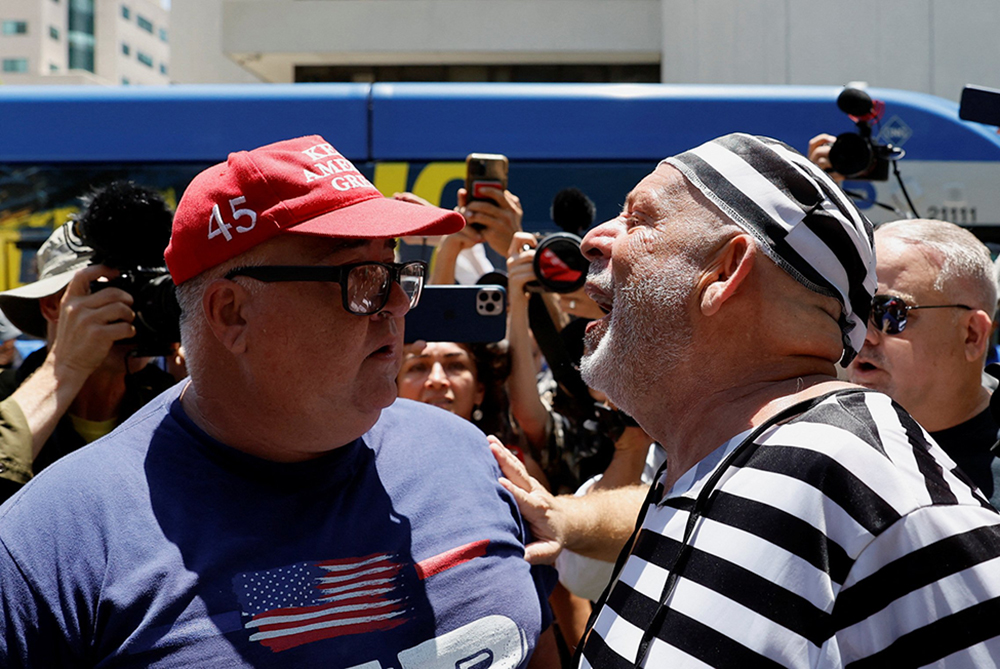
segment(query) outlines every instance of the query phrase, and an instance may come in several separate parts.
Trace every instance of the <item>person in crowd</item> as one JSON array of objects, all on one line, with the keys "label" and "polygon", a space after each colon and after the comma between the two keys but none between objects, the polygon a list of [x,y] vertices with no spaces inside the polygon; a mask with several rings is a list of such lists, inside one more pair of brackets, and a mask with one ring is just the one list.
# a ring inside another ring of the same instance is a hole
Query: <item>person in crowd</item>
[{"label": "person in crowd", "polygon": [[[972,233],[945,221],[921,219],[898,221],[881,225],[875,232],[879,291],[873,304],[874,314],[863,349],[847,371],[850,381],[885,393],[899,403],[921,424],[989,499],[993,506],[1000,506],[1000,460],[990,450],[997,441],[998,426],[988,408],[992,386],[989,377],[984,385],[982,371],[990,352],[996,308],[997,286],[989,250]],[[811,138],[807,157],[838,182],[844,178],[832,170],[828,154],[836,138],[826,133]]]},{"label": "person in crowd", "polygon": [[[529,286],[538,284],[533,265],[537,237],[520,231],[513,236],[507,262],[509,307],[507,336],[511,352],[510,396],[513,413],[524,432],[532,451],[539,454],[547,474],[544,484],[547,489],[585,494],[590,491],[639,484],[652,441],[641,428],[633,425],[619,426],[613,436],[601,425],[583,425],[576,410],[566,416],[555,408],[573,403],[550,373],[540,380],[534,354],[537,348],[529,321],[529,299],[543,300],[553,327],[561,328],[559,344],[571,360],[577,360],[582,353],[580,327],[587,319],[604,315],[596,303],[584,294],[571,297],[547,292],[530,298]],[[563,551],[556,563],[560,584],[550,598],[568,649],[575,649],[581,639],[592,608],[590,602],[600,594],[613,566],[610,562]],[[587,402],[595,403],[603,399],[601,394],[581,388]],[[567,328],[569,316],[583,318]]]},{"label": "person in crowd", "polygon": [[[510,191],[491,187],[483,187],[482,194],[494,200],[470,200],[465,188],[459,188],[457,193],[458,205],[455,210],[462,215],[467,224],[463,229],[455,233],[437,238],[429,284],[475,284],[482,275],[494,271],[495,267],[487,252],[487,248],[491,249],[497,258],[504,259],[514,233],[521,231],[523,211],[519,198]],[[394,194],[395,199],[416,204],[431,205],[424,199],[409,192]]]},{"label": "person in crowd", "polygon": [[[573,397],[552,374],[551,363],[547,374],[539,376],[534,354],[537,348],[528,303],[533,299],[543,300],[550,320],[558,333],[558,341],[549,343],[560,347],[572,365],[576,366],[583,351],[583,329],[589,320],[604,315],[598,305],[586,295],[533,292],[530,287],[538,284],[533,265],[537,240],[533,234],[521,232],[514,235],[508,254],[508,337],[511,353],[510,391],[512,412],[552,484],[552,491],[574,492],[586,481],[604,472],[613,458],[618,458],[615,469],[620,472],[630,472],[623,478],[638,482],[650,443],[638,428],[630,423],[597,426],[591,419],[594,415],[588,408],[606,402],[604,395],[581,384],[576,390],[581,397]],[[610,418],[621,415],[610,408],[603,414]],[[623,480],[617,475],[608,480]],[[626,438],[618,444],[620,435]]]},{"label": "person in crowd", "polygon": [[840,183],[844,181],[845,177],[834,170],[829,157],[830,152],[837,138],[827,133],[821,133],[811,138],[808,145],[807,154],[808,159],[829,175],[835,182]]},{"label": "person in crowd", "polygon": [[94,251],[88,247],[70,247],[64,224],[49,236],[36,253],[38,280],[0,294],[0,308],[22,332],[44,339],[47,345],[28,356],[16,372],[13,392],[0,403],[0,501],[6,500],[43,468],[112,430],[159,393],[176,383],[172,376],[150,363],[151,359],[132,356],[133,345],[121,342],[135,335],[131,295],[116,286],[91,292],[92,282],[117,276],[118,271],[92,262]]},{"label": "person in crowd", "polygon": [[437,406],[471,422],[487,434],[494,435],[522,460],[530,473],[544,483],[545,474],[527,451],[520,446],[520,435],[511,420],[506,385],[510,370],[510,356],[506,342],[475,344],[456,342],[421,342],[405,345],[402,365],[397,379],[398,397]]},{"label": "person in crowd", "polygon": [[864,346],[848,368],[848,378],[854,383],[886,393],[907,410],[997,507],[1000,502],[1000,461],[989,450],[997,442],[998,426],[989,409],[990,394],[981,379],[994,327],[997,293],[990,251],[970,232],[949,222],[919,219],[882,224],[874,231],[879,284]]},{"label": "person in crowd", "polygon": [[457,213],[385,199],[351,163],[320,136],[307,136],[237,153],[194,177],[177,208],[166,259],[182,309],[181,333],[190,378],[160,395],[109,436],[55,463],[0,508],[0,666],[110,666],[390,667],[471,666],[490,660],[500,666],[525,667],[549,616],[544,589],[523,559],[525,531],[511,496],[500,486],[485,436],[467,421],[395,396],[405,314],[419,299],[426,269],[422,262],[394,263],[395,236],[455,233],[464,223]]},{"label": "person in crowd", "polygon": [[[455,342],[419,342],[404,346],[403,362],[397,377],[398,397],[436,406],[472,423],[485,433],[496,437],[523,462],[531,475],[545,484],[545,474],[527,452],[519,446],[519,436],[511,422],[505,383],[509,374],[510,360],[505,342],[478,344]],[[535,657],[540,662],[543,654],[549,658],[541,666],[555,666],[558,662],[558,653],[550,627],[540,638]]]},{"label": "person in crowd", "polygon": [[982,666],[1000,654],[993,613],[1000,608],[1000,515],[954,469],[952,461],[907,412],[885,395],[837,380],[835,364],[848,365],[863,346],[876,279],[872,227],[837,186],[803,156],[778,140],[735,133],[665,160],[628,195],[621,215],[588,232],[582,248],[592,262],[587,291],[609,314],[588,326],[583,378],[633,417],[666,450],[667,459],[648,494],[639,486],[576,497],[554,497],[530,478],[516,460],[494,446],[506,478],[539,540],[528,547],[529,560],[552,560],[563,546],[588,554],[610,556],[627,544],[582,649],[581,667],[700,665],[704,666]]},{"label": "person in crowd", "polygon": [[4,314],[0,311],[0,396],[9,396],[17,387],[16,371],[24,360],[16,345],[17,340],[23,333],[11,323]]}]

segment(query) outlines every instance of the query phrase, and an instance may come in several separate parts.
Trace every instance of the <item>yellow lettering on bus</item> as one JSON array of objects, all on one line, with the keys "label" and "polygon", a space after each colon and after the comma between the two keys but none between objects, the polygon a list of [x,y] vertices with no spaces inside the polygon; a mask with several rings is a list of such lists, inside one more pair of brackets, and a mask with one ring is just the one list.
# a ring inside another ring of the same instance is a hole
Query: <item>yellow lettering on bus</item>
[{"label": "yellow lettering on bus", "polygon": [[392,197],[394,193],[407,191],[407,182],[409,167],[408,163],[385,162],[385,163],[376,163],[374,173],[374,185],[385,197]]},{"label": "yellow lettering on bus", "polygon": [[[436,162],[427,164],[417,175],[412,190],[414,194],[425,199],[433,205],[440,206],[445,187],[454,180],[464,181],[466,165],[462,162]],[[374,185],[384,196],[391,197],[395,192],[406,192],[409,173],[409,163],[401,162],[384,162],[375,164],[374,177]]]},{"label": "yellow lettering on bus", "polygon": [[464,183],[465,173],[465,162],[439,162],[427,164],[417,177],[412,192],[436,205],[440,205],[444,188],[453,181],[461,179]]}]

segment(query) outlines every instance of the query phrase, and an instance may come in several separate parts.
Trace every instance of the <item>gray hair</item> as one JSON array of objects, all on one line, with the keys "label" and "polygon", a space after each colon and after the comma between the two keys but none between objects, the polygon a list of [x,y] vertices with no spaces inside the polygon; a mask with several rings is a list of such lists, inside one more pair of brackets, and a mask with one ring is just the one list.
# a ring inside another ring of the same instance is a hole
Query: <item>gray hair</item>
[{"label": "gray hair", "polygon": [[990,252],[986,246],[971,232],[953,223],[930,219],[896,221],[879,226],[878,232],[884,234],[888,232],[894,237],[908,243],[922,246],[933,252],[933,261],[941,267],[934,283],[934,290],[949,294],[967,289],[975,299],[976,304],[970,305],[984,310],[993,318],[997,305],[997,281]]},{"label": "gray hair", "polygon": [[[202,302],[205,290],[210,283],[218,279],[222,279],[232,269],[243,266],[255,266],[263,263],[263,255],[257,246],[227,261],[209,269],[177,286],[176,295],[181,310],[180,323],[181,343],[184,349],[186,366],[192,378],[198,378],[204,368],[202,362],[202,348],[200,344],[206,337],[211,336],[203,309]],[[257,292],[263,288],[258,282],[247,282],[244,287],[251,293]]]}]

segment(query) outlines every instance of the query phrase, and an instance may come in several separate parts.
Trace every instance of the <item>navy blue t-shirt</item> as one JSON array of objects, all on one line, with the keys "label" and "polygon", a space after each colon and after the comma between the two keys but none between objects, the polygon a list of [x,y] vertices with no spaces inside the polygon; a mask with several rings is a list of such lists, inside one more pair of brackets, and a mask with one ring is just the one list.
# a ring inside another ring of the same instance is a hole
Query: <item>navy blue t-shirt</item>
[{"label": "navy blue t-shirt", "polygon": [[545,587],[523,559],[524,529],[512,498],[497,483],[498,470],[483,435],[469,423],[431,406],[400,400],[386,410],[372,430],[356,441],[309,462],[285,464],[258,459],[214,441],[190,421],[180,406],[178,385],[142,409],[115,432],[49,467],[0,509],[0,666],[192,667],[197,666],[384,668],[523,667],[549,617]]}]

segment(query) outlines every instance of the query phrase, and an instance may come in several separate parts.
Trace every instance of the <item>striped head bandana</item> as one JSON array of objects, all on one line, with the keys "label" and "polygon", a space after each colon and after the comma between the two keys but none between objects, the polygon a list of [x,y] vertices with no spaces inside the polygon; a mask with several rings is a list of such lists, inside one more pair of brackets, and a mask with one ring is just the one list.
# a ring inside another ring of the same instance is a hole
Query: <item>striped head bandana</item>
[{"label": "striped head bandana", "polygon": [[872,225],[834,182],[806,158],[788,145],[771,138],[734,133],[716,139],[664,161],[681,171],[686,178],[738,225],[756,238],[765,253],[799,282],[814,291],[837,299],[843,307],[839,323],[842,333],[844,353],[840,363],[845,368],[863,346],[872,297],[877,289]]}]

